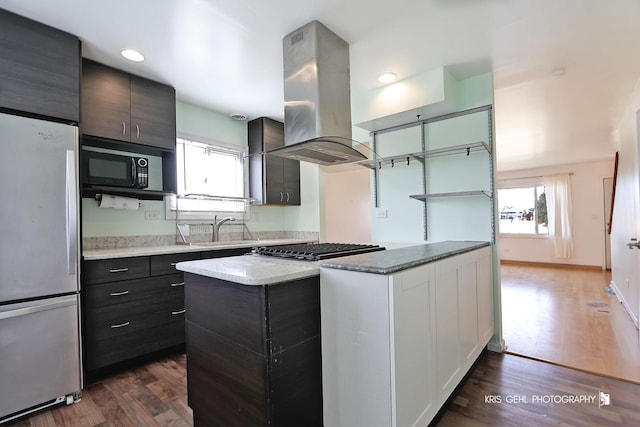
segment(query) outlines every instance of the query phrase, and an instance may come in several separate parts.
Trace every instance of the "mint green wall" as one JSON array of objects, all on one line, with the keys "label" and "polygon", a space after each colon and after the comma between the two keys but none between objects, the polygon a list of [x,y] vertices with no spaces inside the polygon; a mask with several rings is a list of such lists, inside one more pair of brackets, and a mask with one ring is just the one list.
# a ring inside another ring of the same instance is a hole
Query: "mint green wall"
[{"label": "mint green wall", "polygon": [[[140,208],[136,211],[101,209],[94,199],[82,199],[82,228],[84,237],[152,235],[175,234],[175,220],[165,220],[165,206],[163,201],[141,201]],[[250,231],[277,231],[282,230],[305,231],[319,231],[319,223],[317,210],[318,202],[318,171],[316,166],[304,164],[301,168],[301,180],[302,206],[298,207],[256,206],[251,208],[251,216],[246,223]],[[176,122],[178,135],[199,137],[220,142],[229,145],[247,147],[247,122],[237,121],[224,114],[182,102],[176,102]],[[156,215],[159,219],[145,219],[145,212]]]},{"label": "mint green wall", "polygon": [[[394,166],[384,165],[378,171],[378,208],[386,211],[387,218],[378,218],[372,199],[372,237],[374,241],[396,241],[419,242],[424,241],[424,203],[408,197],[412,194],[423,194],[422,164],[414,160],[409,165],[400,161]],[[484,196],[459,198],[432,199],[427,202],[428,241],[455,240],[490,240],[492,232],[491,199]],[[486,151],[465,155],[434,158],[426,161],[426,193],[436,193],[459,191],[488,190],[492,187],[491,164]],[[425,128],[426,149],[430,150],[444,147],[489,140],[488,127],[489,118],[486,111],[458,118],[428,124]],[[493,104],[492,74],[488,73],[460,81],[445,81],[449,87],[448,92],[454,92],[457,111]],[[380,134],[377,138],[377,152],[381,157],[421,151],[421,130],[420,125],[392,132]]]}]

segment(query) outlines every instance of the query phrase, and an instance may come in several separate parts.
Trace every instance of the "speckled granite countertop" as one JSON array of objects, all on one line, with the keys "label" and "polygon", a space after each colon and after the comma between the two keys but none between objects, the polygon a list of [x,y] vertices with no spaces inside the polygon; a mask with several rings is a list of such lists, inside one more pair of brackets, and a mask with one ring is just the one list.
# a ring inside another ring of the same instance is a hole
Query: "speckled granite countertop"
[{"label": "speckled granite countertop", "polygon": [[95,260],[143,256],[193,252],[199,252],[239,248],[249,248],[257,246],[265,246],[307,243],[313,241],[306,239],[271,239],[267,240],[254,240],[234,241],[207,243],[209,242],[186,245],[173,245],[118,248],[83,250],[83,258],[86,260]]},{"label": "speckled granite countertop", "polygon": [[250,255],[182,262],[177,264],[176,268],[182,271],[233,282],[246,285],[269,285],[319,275],[320,267],[340,269],[377,274],[389,274],[490,245],[490,242],[448,241],[428,244],[412,244],[412,246],[388,244],[380,244],[388,250],[343,257],[317,262],[295,260],[255,255]]},{"label": "speckled granite countertop", "polygon": [[315,276],[319,275],[318,263],[311,261],[303,261],[257,255],[240,256],[181,262],[176,265],[176,269],[186,272],[247,285],[270,285],[283,282]]},{"label": "speckled granite countertop", "polygon": [[484,247],[489,246],[490,242],[466,241],[444,241],[446,242],[429,243],[407,247],[336,258],[319,262],[320,267],[346,270],[377,274],[390,274],[424,264]]}]

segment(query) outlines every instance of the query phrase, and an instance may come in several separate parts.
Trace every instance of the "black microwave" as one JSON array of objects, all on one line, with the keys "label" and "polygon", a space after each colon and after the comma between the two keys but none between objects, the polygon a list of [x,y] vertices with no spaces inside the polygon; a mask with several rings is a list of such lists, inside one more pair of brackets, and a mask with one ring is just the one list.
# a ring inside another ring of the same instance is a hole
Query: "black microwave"
[{"label": "black microwave", "polygon": [[137,188],[148,188],[148,159],[141,157],[135,157],[83,150],[82,157],[83,182],[86,184],[120,187]]}]

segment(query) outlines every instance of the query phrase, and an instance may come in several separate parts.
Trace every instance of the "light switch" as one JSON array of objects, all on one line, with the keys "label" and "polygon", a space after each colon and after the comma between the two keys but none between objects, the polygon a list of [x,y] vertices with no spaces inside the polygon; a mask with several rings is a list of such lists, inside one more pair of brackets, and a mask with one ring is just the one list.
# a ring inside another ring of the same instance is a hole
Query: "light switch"
[{"label": "light switch", "polygon": [[376,218],[388,218],[387,209],[383,208],[376,208],[375,213]]}]

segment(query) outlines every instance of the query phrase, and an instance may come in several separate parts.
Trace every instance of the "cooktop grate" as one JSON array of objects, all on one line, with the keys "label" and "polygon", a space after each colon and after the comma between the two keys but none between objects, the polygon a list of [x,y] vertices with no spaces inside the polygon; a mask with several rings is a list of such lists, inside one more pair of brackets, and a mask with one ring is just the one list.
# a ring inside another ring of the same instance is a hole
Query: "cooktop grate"
[{"label": "cooktop grate", "polygon": [[282,246],[260,247],[254,249],[253,252],[260,255],[315,261],[325,259],[370,252],[385,250],[385,248],[378,245],[352,244],[340,243],[309,243],[307,244],[298,244]]}]

